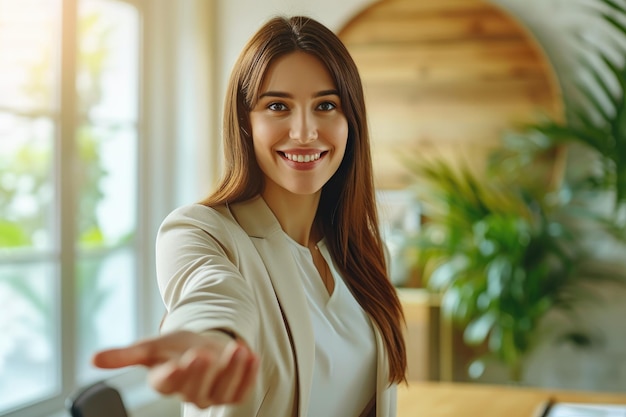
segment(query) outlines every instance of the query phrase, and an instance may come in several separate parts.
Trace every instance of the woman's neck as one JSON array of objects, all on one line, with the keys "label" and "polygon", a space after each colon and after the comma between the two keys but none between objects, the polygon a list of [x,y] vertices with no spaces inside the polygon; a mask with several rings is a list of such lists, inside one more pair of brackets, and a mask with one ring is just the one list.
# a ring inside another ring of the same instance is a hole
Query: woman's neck
[{"label": "woman's neck", "polygon": [[294,240],[304,246],[308,246],[312,241],[315,242],[321,238],[313,229],[313,225],[320,199],[321,191],[314,194],[306,195],[300,195],[288,193],[281,193],[278,195],[266,189],[261,195],[277,219],[280,224],[282,229]]}]

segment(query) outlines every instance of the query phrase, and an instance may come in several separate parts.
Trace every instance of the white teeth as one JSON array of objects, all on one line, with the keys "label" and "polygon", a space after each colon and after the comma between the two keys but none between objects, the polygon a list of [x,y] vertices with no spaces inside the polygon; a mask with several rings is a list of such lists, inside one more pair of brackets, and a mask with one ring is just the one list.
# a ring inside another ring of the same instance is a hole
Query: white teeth
[{"label": "white teeth", "polygon": [[321,155],[322,154],[318,153],[311,155],[299,155],[284,153],[285,157],[290,160],[296,162],[309,162],[314,161],[319,159]]}]

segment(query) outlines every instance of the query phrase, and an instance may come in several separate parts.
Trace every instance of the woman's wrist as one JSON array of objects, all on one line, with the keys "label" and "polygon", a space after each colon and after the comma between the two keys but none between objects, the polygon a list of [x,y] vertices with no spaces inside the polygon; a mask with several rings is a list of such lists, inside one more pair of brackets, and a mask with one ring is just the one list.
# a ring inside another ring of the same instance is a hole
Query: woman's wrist
[{"label": "woman's wrist", "polygon": [[205,334],[212,334],[210,333],[216,334],[220,334],[225,335],[229,337],[234,340],[238,340],[239,339],[237,335],[233,331],[223,328],[217,328],[213,329],[210,329],[202,333]]}]

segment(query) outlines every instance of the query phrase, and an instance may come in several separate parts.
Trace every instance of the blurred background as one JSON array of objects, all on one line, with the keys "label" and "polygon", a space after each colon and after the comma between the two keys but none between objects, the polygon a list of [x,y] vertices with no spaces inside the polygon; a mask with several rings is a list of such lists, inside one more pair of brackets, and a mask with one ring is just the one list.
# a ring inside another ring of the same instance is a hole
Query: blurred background
[{"label": "blurred background", "polygon": [[208,193],[221,169],[220,137],[222,102],[229,71],[245,42],[264,21],[273,15],[307,14],[339,33],[358,64],[365,88],[383,233],[392,255],[391,275],[406,309],[409,351],[409,379],[514,384],[600,391],[626,391],[625,265],[626,137],[625,93],[626,2],[622,0],[345,0],[27,0],[0,0],[0,416],[62,416],[64,399],[81,386],[105,377],[121,389],[135,416],[177,415],[176,401],[164,401],[145,388],[142,370],[100,371],[90,366],[89,357],[97,350],[156,334],[163,309],[154,280],[154,239],[159,223],[174,207],[196,201]]}]

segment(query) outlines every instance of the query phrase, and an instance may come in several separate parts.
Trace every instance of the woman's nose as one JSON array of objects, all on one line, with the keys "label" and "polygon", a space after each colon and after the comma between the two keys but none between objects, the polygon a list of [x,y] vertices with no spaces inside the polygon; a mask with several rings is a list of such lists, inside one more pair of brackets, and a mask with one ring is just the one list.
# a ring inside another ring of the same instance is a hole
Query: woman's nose
[{"label": "woman's nose", "polygon": [[291,123],[289,135],[291,139],[306,143],[316,140],[318,136],[317,131],[317,126],[313,115],[307,114],[309,113],[304,111],[294,115]]}]

